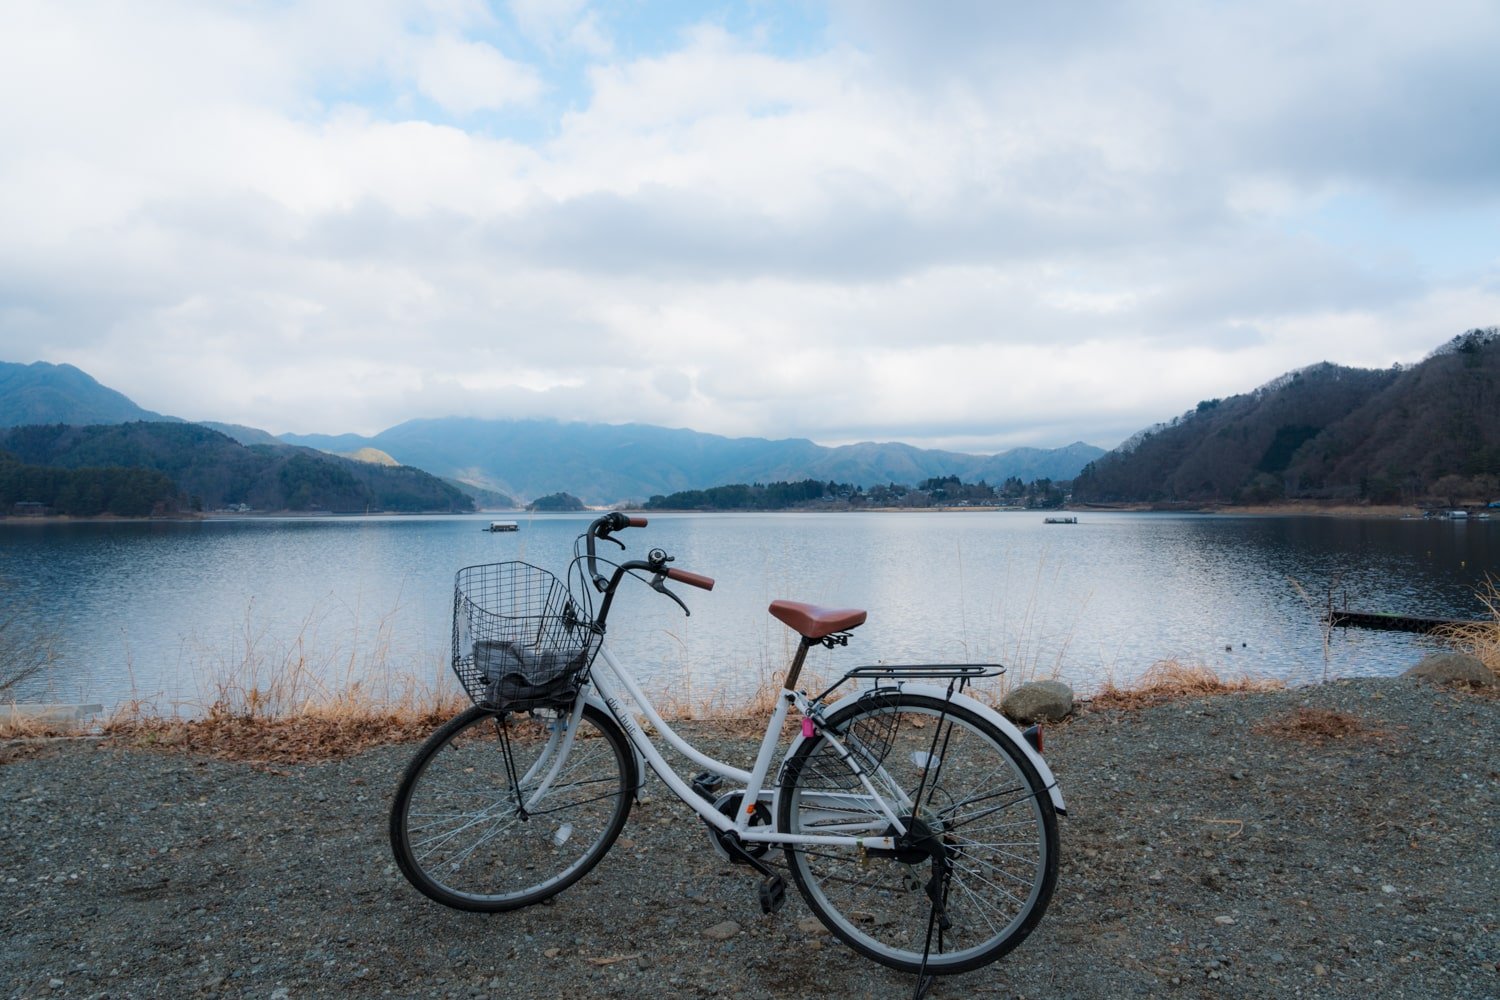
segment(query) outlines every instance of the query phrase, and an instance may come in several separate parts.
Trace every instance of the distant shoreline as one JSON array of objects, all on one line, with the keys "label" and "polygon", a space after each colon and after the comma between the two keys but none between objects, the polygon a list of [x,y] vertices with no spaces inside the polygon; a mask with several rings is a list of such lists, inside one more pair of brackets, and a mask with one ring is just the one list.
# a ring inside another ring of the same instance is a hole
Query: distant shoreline
[{"label": "distant shoreline", "polygon": [[1422,518],[1425,510],[1413,505],[1366,505],[1309,501],[1292,501],[1276,504],[1153,504],[1149,503],[1119,504],[1085,504],[1069,506],[1068,510],[1075,513],[1090,512],[1102,513],[1117,512],[1194,513],[1208,515],[1250,516],[1314,516],[1344,518],[1380,518],[1387,519]]},{"label": "distant shoreline", "polygon": [[59,515],[0,515],[0,524],[22,524],[171,523],[214,521],[269,519],[306,519],[372,517],[441,516],[468,517],[498,513],[514,514],[516,511],[476,511],[470,512],[428,511],[316,512],[283,510],[278,511],[222,512],[191,512],[168,515],[136,517],[107,514],[87,516]]},{"label": "distant shoreline", "polygon": [[[992,505],[908,507],[872,506],[854,508],[704,509],[683,508],[646,510],[641,508],[627,508],[649,517],[655,514],[831,513],[869,512],[898,514],[911,513],[968,514],[987,513],[1052,516],[1097,513],[1174,513],[1227,516],[1310,516],[1356,519],[1415,519],[1424,517],[1424,509],[1406,505],[1368,505],[1309,502],[1252,505],[1135,503],[1071,505],[1063,508],[1020,508]],[[439,511],[317,512],[299,511],[205,512],[181,513],[168,516],[128,517],[117,515],[75,516],[67,515],[0,515],[0,524],[121,523],[184,522],[232,520],[434,516],[468,517],[496,514],[529,513],[523,510],[456,512]],[[600,507],[590,511],[609,511],[614,507]]]}]

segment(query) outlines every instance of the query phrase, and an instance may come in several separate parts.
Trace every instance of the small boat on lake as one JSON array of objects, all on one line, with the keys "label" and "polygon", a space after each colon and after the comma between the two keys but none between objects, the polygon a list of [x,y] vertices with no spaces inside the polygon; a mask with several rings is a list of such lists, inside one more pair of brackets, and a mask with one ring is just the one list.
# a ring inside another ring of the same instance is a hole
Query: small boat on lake
[{"label": "small boat on lake", "polygon": [[1063,516],[1059,517],[1048,517],[1044,518],[1044,523],[1049,524],[1075,524],[1079,522],[1076,516]]},{"label": "small boat on lake", "polygon": [[512,521],[492,521],[486,530],[490,532],[510,532],[519,530],[519,526],[518,522]]}]

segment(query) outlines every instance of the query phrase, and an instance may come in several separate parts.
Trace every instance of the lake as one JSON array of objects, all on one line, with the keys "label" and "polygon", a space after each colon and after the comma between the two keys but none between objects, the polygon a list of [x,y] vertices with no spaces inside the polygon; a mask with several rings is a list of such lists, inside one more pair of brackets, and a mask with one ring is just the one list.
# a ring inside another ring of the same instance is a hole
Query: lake
[{"label": "lake", "polygon": [[[633,558],[659,546],[677,556],[676,566],[717,578],[713,593],[678,587],[693,616],[641,586],[624,588],[611,619],[610,645],[656,690],[689,704],[742,697],[787,661],[793,635],[764,611],[771,599],[785,598],[870,611],[847,650],[819,651],[810,664],[826,677],[863,662],[999,661],[1021,676],[1058,675],[1083,693],[1108,680],[1125,684],[1160,659],[1207,665],[1227,678],[1249,673],[1302,684],[1338,677],[1397,674],[1439,645],[1425,636],[1322,628],[1319,616],[1328,603],[1435,617],[1480,617],[1477,592],[1500,566],[1500,521],[1444,521],[1082,512],[1076,525],[1047,525],[1039,512],[655,514],[648,528],[623,533]],[[18,699],[119,703],[137,698],[164,712],[202,713],[226,679],[249,686],[292,663],[306,683],[335,689],[359,677],[374,686],[441,679],[446,675],[454,571],[464,565],[521,558],[560,573],[589,515],[521,515],[519,532],[488,534],[486,517],[257,518],[145,523],[0,522],[0,597],[7,644],[34,637],[51,643],[52,664],[13,695]]]}]

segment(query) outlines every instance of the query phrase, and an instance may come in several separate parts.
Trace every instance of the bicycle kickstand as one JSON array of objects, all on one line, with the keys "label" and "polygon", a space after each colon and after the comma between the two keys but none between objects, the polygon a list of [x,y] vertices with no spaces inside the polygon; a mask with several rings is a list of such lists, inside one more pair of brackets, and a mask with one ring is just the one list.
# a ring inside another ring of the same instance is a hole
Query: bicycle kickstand
[{"label": "bicycle kickstand", "polygon": [[946,912],[947,883],[951,873],[947,861],[946,854],[934,855],[932,875],[926,887],[926,892],[931,902],[931,906],[921,965],[917,971],[913,1000],[922,1000],[935,983],[937,976],[927,973],[927,966],[931,951],[934,928],[938,931],[939,947],[941,951],[943,932],[951,927],[951,922]]}]

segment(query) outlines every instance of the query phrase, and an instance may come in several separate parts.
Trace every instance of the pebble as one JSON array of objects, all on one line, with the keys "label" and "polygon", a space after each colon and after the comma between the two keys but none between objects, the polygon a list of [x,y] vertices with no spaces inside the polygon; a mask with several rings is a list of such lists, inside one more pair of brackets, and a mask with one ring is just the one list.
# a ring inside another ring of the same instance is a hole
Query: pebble
[{"label": "pebble", "polygon": [[711,940],[726,941],[742,932],[739,924],[732,920],[726,920],[705,929],[701,935]]}]

